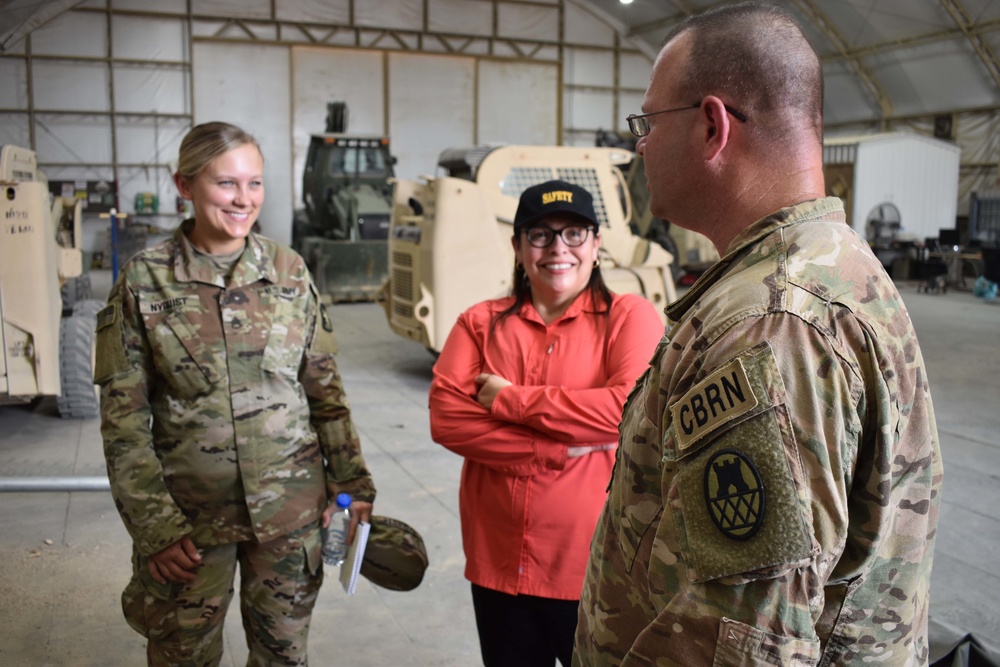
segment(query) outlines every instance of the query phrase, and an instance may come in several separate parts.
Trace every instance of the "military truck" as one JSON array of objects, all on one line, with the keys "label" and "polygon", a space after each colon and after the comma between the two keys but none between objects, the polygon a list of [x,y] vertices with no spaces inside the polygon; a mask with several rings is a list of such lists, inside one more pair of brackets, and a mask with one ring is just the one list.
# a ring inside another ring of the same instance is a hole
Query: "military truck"
[{"label": "military truck", "polygon": [[37,167],[37,156],[29,149],[4,145],[0,154],[0,272],[0,403],[33,403],[45,396],[55,396],[60,415],[67,418],[90,418],[99,415],[97,391],[92,378],[96,317],[103,304],[89,298],[90,289],[82,270],[81,201],[56,197],[51,204],[46,179]]},{"label": "military truck", "polygon": [[595,209],[601,224],[601,271],[612,292],[642,294],[660,311],[676,296],[669,271],[670,253],[630,231],[631,201],[620,166],[633,160],[631,151],[609,148],[522,146],[479,146],[445,150],[439,157],[438,166],[446,172],[446,176],[396,181],[389,238],[390,274],[384,289],[384,305],[391,329],[399,335],[417,342],[438,353],[461,312],[479,301],[509,294],[515,257],[511,243],[513,220],[521,192],[532,185],[557,178],[585,187],[593,194]]},{"label": "military truck", "polygon": [[304,209],[297,210],[293,219],[292,245],[305,259],[320,292],[332,301],[370,301],[376,298],[387,275],[387,244],[395,158],[390,154],[390,138],[381,136],[353,135],[346,133],[347,108],[341,103],[331,103],[328,107],[326,133],[312,135],[308,150],[302,183]]}]

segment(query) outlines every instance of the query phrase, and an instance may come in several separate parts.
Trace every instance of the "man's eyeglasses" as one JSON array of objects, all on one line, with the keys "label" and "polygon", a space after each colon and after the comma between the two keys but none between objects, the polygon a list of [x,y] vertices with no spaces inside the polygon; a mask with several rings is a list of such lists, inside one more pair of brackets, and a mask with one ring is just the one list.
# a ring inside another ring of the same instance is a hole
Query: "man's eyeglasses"
[{"label": "man's eyeglasses", "polygon": [[544,226],[538,226],[527,229],[524,233],[530,245],[537,248],[545,248],[551,245],[557,236],[561,238],[564,244],[569,247],[579,247],[588,239],[591,228],[580,226],[567,226],[558,231]]},{"label": "man's eyeglasses", "polygon": [[[626,117],[630,130],[636,137],[643,137],[649,134],[651,126],[647,119],[651,116],[678,111],[700,108],[702,100],[692,105],[681,107],[656,111],[644,114],[632,114]],[[725,103],[725,110],[742,122],[747,122],[749,117]]]}]

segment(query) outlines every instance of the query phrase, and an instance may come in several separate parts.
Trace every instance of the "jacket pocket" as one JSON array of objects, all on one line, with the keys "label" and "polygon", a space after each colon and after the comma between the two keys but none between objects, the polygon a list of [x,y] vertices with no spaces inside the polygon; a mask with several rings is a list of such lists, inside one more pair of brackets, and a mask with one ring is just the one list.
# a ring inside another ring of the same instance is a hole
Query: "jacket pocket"
[{"label": "jacket pocket", "polygon": [[304,355],[307,312],[307,296],[304,291],[280,286],[268,286],[260,290],[261,308],[269,314],[269,333],[261,360],[261,369],[291,379],[298,377]]},{"label": "jacket pocket", "polygon": [[812,667],[817,665],[820,655],[820,644],[818,640],[809,640],[772,634],[728,618],[721,618],[713,667],[759,667],[764,666],[797,667]]},{"label": "jacket pocket", "polygon": [[[189,399],[207,393],[221,380],[221,375],[215,366],[217,357],[225,357],[210,346],[212,336],[200,331],[191,321],[192,317],[205,317],[197,296],[185,296],[152,303],[140,300],[140,307],[146,326],[154,363],[160,375],[171,387],[178,397]],[[222,334],[216,333],[215,338]]]}]

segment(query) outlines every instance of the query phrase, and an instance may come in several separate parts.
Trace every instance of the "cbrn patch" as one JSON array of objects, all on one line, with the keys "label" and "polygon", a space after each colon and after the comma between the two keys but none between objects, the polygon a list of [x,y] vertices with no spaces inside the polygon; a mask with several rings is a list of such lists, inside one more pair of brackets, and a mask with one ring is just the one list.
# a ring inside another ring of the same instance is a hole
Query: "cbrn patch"
[{"label": "cbrn patch", "polygon": [[760,401],[747,374],[747,370],[740,358],[736,358],[704,378],[670,407],[673,421],[677,426],[676,434],[678,446],[681,451],[687,450],[705,436],[756,410]]},{"label": "cbrn patch", "polygon": [[734,540],[747,540],[757,533],[763,521],[766,504],[766,494],[760,471],[749,457],[734,449],[723,449],[711,456],[705,465],[704,474],[704,492],[706,504],[714,523],[725,536]]}]

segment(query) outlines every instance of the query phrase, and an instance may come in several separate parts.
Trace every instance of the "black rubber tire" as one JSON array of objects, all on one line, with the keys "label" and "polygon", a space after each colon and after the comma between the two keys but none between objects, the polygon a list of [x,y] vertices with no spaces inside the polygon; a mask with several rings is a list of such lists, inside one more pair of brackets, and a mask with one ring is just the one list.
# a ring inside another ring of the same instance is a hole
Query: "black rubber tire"
[{"label": "black rubber tire", "polygon": [[670,269],[673,280],[676,282],[684,272],[680,264],[680,258],[678,249],[676,244],[671,235],[667,234],[656,240],[667,252],[671,253],[673,259],[670,265]]},{"label": "black rubber tire", "polygon": [[670,269],[672,278],[676,282],[684,272],[676,243],[669,233],[670,224],[654,217],[647,238],[653,242],[657,243],[672,255],[673,259],[669,267]]},{"label": "black rubber tire", "polygon": [[78,277],[66,279],[61,288],[62,307],[64,315],[72,314],[74,306],[78,303],[92,298],[92,287],[90,273],[84,273]]},{"label": "black rubber tire", "polygon": [[292,231],[292,248],[301,254],[303,251],[303,244],[309,233],[309,219],[305,209],[298,209],[293,212]]},{"label": "black rubber tire", "polygon": [[100,411],[97,389],[93,382],[93,366],[94,360],[97,313],[105,306],[102,302],[95,300],[85,300],[74,304],[72,315],[62,318],[60,326],[60,361],[61,393],[57,398],[57,408],[61,417],[69,419],[86,419],[99,417]]}]

